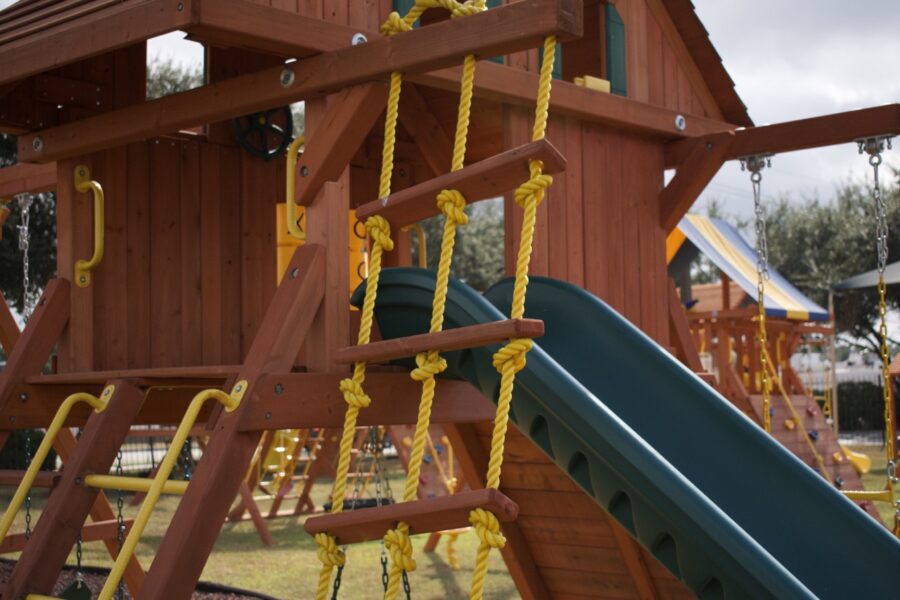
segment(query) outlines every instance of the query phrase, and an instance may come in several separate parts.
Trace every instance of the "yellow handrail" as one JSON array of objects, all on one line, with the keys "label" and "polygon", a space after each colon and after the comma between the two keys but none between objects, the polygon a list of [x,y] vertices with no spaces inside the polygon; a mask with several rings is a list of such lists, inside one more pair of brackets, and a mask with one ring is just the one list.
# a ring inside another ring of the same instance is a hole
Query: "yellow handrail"
[{"label": "yellow handrail", "polygon": [[301,135],[294,139],[287,150],[286,167],[286,219],[289,232],[299,240],[305,241],[306,237],[304,232],[297,223],[297,206],[295,201],[296,185],[296,163],[300,147],[305,144],[305,136]]},{"label": "yellow handrail", "polygon": [[21,507],[41,467],[48,455],[57,434],[64,424],[73,407],[80,402],[84,402],[92,406],[97,413],[102,412],[106,407],[108,402],[114,391],[114,386],[107,386],[99,398],[87,393],[76,393],[67,397],[59,407],[38,448],[9,505],[0,522],[0,543],[4,540],[11,526],[16,514]]},{"label": "yellow handrail", "polygon": [[196,421],[205,402],[210,399],[214,399],[222,404],[227,412],[235,410],[239,405],[247,386],[247,381],[240,381],[233,387],[231,395],[219,389],[207,389],[200,392],[193,398],[179,425],[163,460],[160,464],[156,475],[153,479],[146,496],[133,523],[132,528],[125,540],[108,578],[98,597],[99,600],[108,600],[112,598],[164,488],[193,426]]},{"label": "yellow handrail", "polygon": [[82,194],[93,190],[94,206],[94,247],[92,257],[88,260],[79,259],[75,265],[75,277],[76,285],[83,288],[90,286],[91,270],[98,266],[104,256],[104,231],[105,227],[104,210],[104,194],[101,184],[91,179],[90,169],[85,165],[78,165],[75,169],[75,189]]},{"label": "yellow handrail", "polygon": [[417,261],[418,267],[425,269],[427,266],[427,252],[426,235],[423,227],[418,222],[401,228],[401,231],[415,231],[417,238],[417,244],[418,252]]},{"label": "yellow handrail", "polygon": [[[153,483],[153,479],[138,477],[118,476],[95,474],[84,476],[84,482],[87,486],[100,489],[119,490],[137,492],[148,492]],[[173,481],[165,481],[162,490],[162,494],[170,494],[183,495],[186,491],[189,481]]]}]

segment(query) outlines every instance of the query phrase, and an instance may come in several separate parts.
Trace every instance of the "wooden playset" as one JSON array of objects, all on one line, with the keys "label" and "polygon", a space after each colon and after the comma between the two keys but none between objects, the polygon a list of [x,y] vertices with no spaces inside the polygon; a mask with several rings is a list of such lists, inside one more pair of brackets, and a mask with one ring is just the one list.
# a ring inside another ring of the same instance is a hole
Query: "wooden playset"
[{"label": "wooden playset", "polygon": [[[47,597],[74,545],[103,535],[116,562],[99,598],[110,599],[124,583],[139,600],[189,598],[235,498],[253,489],[247,477],[266,431],[320,428],[340,432],[330,512],[305,520],[323,566],[318,580],[297,583],[321,600],[339,592],[341,570],[354,568],[352,543],[382,539],[390,559],[385,598],[416,585],[411,537],[472,526],[480,540],[470,597],[481,598],[489,553],[498,548],[522,598],[805,597],[852,594],[863,580],[871,593],[890,594],[900,546],[889,532],[769,437],[771,379],[762,295],[757,315],[762,405],[750,421],[697,375],[699,361],[686,318],[667,278],[666,238],[725,160],[743,158],[758,179],[765,155],[871,138],[870,154],[900,129],[898,104],[755,128],[688,0],[348,1],[307,0],[22,0],[0,12],[0,129],[18,136],[18,164],[0,170],[0,197],[56,190],[58,274],[44,290],[21,334],[7,308],[0,317],[0,338],[9,358],[0,378],[0,423],[5,430],[46,428],[45,437],[0,524],[4,538],[37,477],[42,456],[54,445],[65,464],[2,592],[2,599]],[[394,501],[354,510],[346,489],[358,427],[412,425],[405,487]],[[467,203],[503,196],[507,280],[481,295],[449,277],[456,229],[468,222]],[[177,30],[207,48],[204,85],[154,100],[146,100],[146,39]],[[109,476],[124,438],[134,424],[178,425],[168,451],[152,480]],[[430,425],[441,424],[468,489],[440,495],[419,494]],[[161,493],[182,494],[181,502],[146,574],[133,551]],[[436,274],[411,268],[411,226],[438,214],[445,224]],[[209,440],[189,483],[168,479],[185,440],[197,425]],[[120,527],[102,491],[118,487],[147,493],[135,521]],[[305,138],[291,141],[284,107],[305,100]],[[785,497],[807,508],[781,520]],[[284,225],[304,243],[278,244]],[[890,481],[878,499],[894,500]]]}]

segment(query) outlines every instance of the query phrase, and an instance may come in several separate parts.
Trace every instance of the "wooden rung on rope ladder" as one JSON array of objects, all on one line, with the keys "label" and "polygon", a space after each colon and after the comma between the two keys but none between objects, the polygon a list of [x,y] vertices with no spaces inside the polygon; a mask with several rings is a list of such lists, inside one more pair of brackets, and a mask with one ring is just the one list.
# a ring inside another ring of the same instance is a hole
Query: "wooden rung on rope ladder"
[{"label": "wooden rung on rope ladder", "polygon": [[381,215],[395,228],[400,228],[440,214],[440,210],[435,203],[436,196],[444,189],[457,190],[471,203],[500,196],[519,185],[529,178],[529,162],[536,160],[542,162],[545,175],[563,172],[567,161],[552,144],[544,138],[518,147],[402,190],[383,198],[362,205],[357,208],[357,215],[361,222],[374,215]]},{"label": "wooden rung on rope ladder", "polygon": [[335,354],[335,362],[346,364],[358,362],[383,362],[395,359],[413,356],[419,353],[435,350],[445,352],[498,344],[514,338],[525,338],[534,339],[542,336],[544,332],[543,321],[535,319],[511,319],[468,326],[370,343],[365,345],[346,347],[338,350]]},{"label": "wooden rung on rope ladder", "polygon": [[349,544],[382,539],[386,531],[395,528],[401,521],[410,525],[410,534],[428,533],[468,527],[470,511],[479,507],[495,514],[500,522],[514,521],[518,514],[518,505],[500,491],[492,488],[484,488],[450,495],[415,500],[359,510],[335,513],[309,518],[303,526],[309,534],[328,533],[334,536],[339,544]]}]

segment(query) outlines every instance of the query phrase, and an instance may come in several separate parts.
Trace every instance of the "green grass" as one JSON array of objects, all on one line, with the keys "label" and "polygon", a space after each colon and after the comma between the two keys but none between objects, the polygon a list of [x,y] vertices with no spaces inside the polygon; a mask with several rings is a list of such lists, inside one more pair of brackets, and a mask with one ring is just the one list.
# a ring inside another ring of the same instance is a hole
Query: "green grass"
[{"label": "green grass", "polygon": [[[267,522],[275,543],[269,547],[263,546],[254,527],[249,521],[225,524],[202,575],[203,580],[261,592],[280,598],[312,597],[320,565],[313,540],[302,528],[305,517],[284,517]],[[473,531],[469,531],[457,539],[456,546],[461,568],[455,572],[447,563],[446,543],[443,539],[436,553],[424,554],[422,548],[427,536],[413,537],[418,569],[410,575],[412,594],[416,599],[466,598],[471,578],[477,539]],[[378,596],[372,591],[381,587],[380,545],[377,541],[348,547],[348,566],[344,569],[341,597],[350,599]],[[149,567],[178,504],[178,497],[163,496],[138,546],[136,554],[145,568]],[[487,598],[498,599],[519,598],[518,594],[499,552],[492,552],[485,594]],[[109,567],[113,564],[102,542],[84,543],[83,560],[85,565]],[[313,496],[318,506],[322,504],[330,492],[330,482],[322,480],[315,485]],[[45,502],[45,491],[37,490],[32,513],[35,523]],[[132,495],[125,495],[125,519],[136,516],[137,508],[128,505]],[[18,515],[12,531],[22,531],[24,527],[24,509]],[[0,499],[0,510],[5,508],[12,494],[12,489],[6,489]],[[402,489],[396,473],[391,479],[395,490]],[[264,514],[270,503],[263,500],[260,504]],[[115,493],[110,493],[109,498],[115,510]],[[293,501],[287,501],[282,508],[293,508]],[[75,564],[74,551],[67,562]]]}]

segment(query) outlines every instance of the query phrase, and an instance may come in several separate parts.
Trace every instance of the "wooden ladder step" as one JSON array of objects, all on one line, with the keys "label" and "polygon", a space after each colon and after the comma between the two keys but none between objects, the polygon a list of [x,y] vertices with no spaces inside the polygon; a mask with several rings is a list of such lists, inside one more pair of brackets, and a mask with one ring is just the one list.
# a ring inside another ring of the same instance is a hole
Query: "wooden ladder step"
[{"label": "wooden ladder step", "polygon": [[369,362],[383,362],[395,359],[414,356],[419,353],[434,350],[444,352],[497,344],[512,338],[536,338],[545,334],[543,321],[535,319],[511,319],[445,330],[440,332],[422,334],[380,341],[361,346],[352,346],[339,349],[335,353],[335,363],[346,364],[362,361]]},{"label": "wooden ladder step", "polygon": [[186,380],[202,382],[223,383],[229,378],[236,375],[241,367],[240,365],[209,365],[207,366],[172,367],[100,371],[77,372],[26,377],[24,382],[29,384],[54,385],[103,385],[114,379],[126,379],[156,384],[171,380],[182,384]]},{"label": "wooden ladder step", "polygon": [[495,514],[500,522],[509,522],[515,520],[518,514],[518,505],[498,490],[488,488],[461,492],[457,494],[417,500],[378,507],[312,517],[305,522],[304,529],[311,535],[324,532],[334,536],[339,544],[349,544],[382,539],[386,532],[402,521],[410,525],[410,534],[417,534],[461,528],[469,526],[469,513],[476,508],[482,508]]},{"label": "wooden ladder step", "polygon": [[[39,471],[32,485],[32,488],[53,488],[61,476],[61,473],[50,471]],[[0,471],[0,486],[18,487],[25,473],[25,470],[11,470],[5,469]]]},{"label": "wooden ladder step", "polygon": [[357,208],[357,217],[364,222],[369,217],[380,213],[396,229],[436,215],[440,212],[436,205],[437,194],[444,189],[455,189],[461,192],[469,203],[496,197],[516,188],[530,177],[528,162],[535,159],[543,161],[543,172],[549,174],[561,172],[565,167],[566,160],[551,143],[544,139],[515,148],[465,167],[457,171],[445,174],[397,192],[385,199],[380,199],[364,204]]},{"label": "wooden ladder step", "polygon": [[[117,521],[114,519],[85,524],[82,528],[81,537],[83,542],[89,542],[114,539],[117,537]],[[5,554],[24,550],[27,541],[24,533],[8,534],[0,545],[0,554]],[[126,529],[126,536],[134,521],[129,519],[124,521]]]}]

